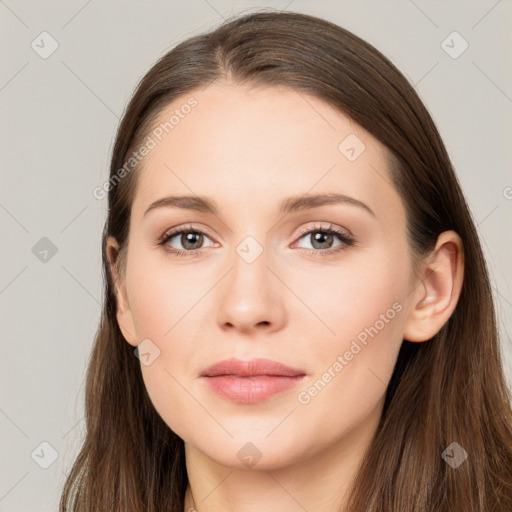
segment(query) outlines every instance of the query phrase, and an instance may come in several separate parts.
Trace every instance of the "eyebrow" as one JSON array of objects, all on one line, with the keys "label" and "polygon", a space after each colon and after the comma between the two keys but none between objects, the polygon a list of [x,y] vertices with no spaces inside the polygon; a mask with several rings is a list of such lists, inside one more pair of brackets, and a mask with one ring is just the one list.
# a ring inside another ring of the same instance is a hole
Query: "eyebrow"
[{"label": "eyebrow", "polygon": [[[335,204],[344,204],[359,207],[363,209],[376,218],[376,215],[370,207],[361,201],[343,194],[329,193],[331,194],[320,194],[296,196],[292,196],[284,199],[281,203],[279,210],[280,213],[284,214]],[[218,216],[219,210],[215,202],[209,198],[202,196],[192,195],[184,195],[182,196],[169,196],[161,198],[151,203],[144,213],[144,217],[152,210],[163,207],[171,207],[197,211],[211,214]]]}]

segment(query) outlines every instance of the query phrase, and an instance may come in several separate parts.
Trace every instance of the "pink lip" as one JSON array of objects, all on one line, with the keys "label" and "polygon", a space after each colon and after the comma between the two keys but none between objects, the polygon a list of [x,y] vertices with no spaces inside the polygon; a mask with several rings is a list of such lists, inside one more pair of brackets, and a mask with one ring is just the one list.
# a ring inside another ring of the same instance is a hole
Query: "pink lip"
[{"label": "pink lip", "polygon": [[260,402],[277,393],[287,390],[299,383],[305,375],[303,371],[292,368],[275,361],[264,359],[255,359],[248,361],[233,359],[221,361],[204,370],[201,374],[211,390],[223,397],[236,402],[248,404]]}]

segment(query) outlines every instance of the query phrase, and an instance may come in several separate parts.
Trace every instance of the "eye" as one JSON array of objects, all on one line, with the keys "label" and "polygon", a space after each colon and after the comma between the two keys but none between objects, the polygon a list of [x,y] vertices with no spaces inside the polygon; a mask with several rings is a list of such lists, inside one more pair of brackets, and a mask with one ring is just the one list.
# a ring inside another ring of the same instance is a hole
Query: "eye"
[{"label": "eye", "polygon": [[[311,249],[305,247],[310,255],[330,255],[346,248],[354,244],[355,240],[352,236],[331,224],[329,227],[315,226],[307,230],[302,230],[299,240],[304,239],[309,240],[312,247]],[[199,254],[204,247],[205,238],[210,239],[203,231],[191,226],[186,226],[166,233],[159,239],[158,244],[162,246],[167,253],[179,256],[194,256]],[[177,248],[173,246],[173,239],[176,239],[174,243],[180,244],[182,248]],[[217,246],[213,242],[210,246]],[[336,246],[336,239],[339,241]]]},{"label": "eye", "polygon": [[[348,234],[335,227],[331,224],[329,227],[315,226],[312,228],[305,231],[301,231],[301,236],[299,239],[305,238],[305,240],[309,241],[312,247],[308,252],[315,255],[319,254],[324,255],[334,253],[354,244],[354,239]],[[339,242],[338,245],[334,245],[337,238]]]},{"label": "eye", "polygon": [[[163,246],[166,252],[174,254],[178,256],[188,256],[196,254],[203,248],[204,239],[209,237],[202,231],[191,226],[180,228],[164,234],[158,244]],[[184,250],[171,246],[172,239],[176,239],[178,244],[181,244]]]}]

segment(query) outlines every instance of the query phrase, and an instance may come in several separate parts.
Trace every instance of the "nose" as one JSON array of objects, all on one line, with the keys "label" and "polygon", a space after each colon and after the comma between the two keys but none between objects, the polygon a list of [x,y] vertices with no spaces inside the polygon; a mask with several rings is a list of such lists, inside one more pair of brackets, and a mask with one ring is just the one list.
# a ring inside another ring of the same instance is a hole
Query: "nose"
[{"label": "nose", "polygon": [[225,331],[236,330],[248,334],[252,332],[265,332],[269,333],[283,328],[286,322],[286,313],[283,302],[284,298],[283,284],[268,267],[267,253],[263,251],[255,261],[248,262],[236,252],[232,259],[232,268],[219,287],[217,319],[220,327]]}]

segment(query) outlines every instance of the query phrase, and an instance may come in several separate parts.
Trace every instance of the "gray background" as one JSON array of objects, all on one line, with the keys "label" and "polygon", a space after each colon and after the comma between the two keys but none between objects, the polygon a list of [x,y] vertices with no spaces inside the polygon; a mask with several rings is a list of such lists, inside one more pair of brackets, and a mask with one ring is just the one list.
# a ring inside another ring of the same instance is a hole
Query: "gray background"
[{"label": "gray background", "polygon": [[[511,128],[512,108],[512,61],[510,57],[512,4],[509,0],[453,1],[317,1],[231,2],[223,0],[100,2],[96,0],[38,1],[0,0],[2,63],[0,75],[0,104],[2,121],[0,211],[2,234],[2,263],[0,271],[0,308],[2,332],[0,419],[1,437],[0,512],[56,510],[62,484],[80,445],[83,428],[83,388],[86,366],[101,311],[100,241],[107,201],[95,199],[91,192],[108,178],[109,155],[120,115],[138,80],[164,52],[181,40],[217,25],[223,18],[250,8],[271,7],[315,14],[348,28],[380,49],[407,75],[431,112],[450,153],[479,230],[489,264],[502,333],[508,383],[512,389],[512,345],[510,340],[512,311],[512,244],[509,230],[512,224]],[[43,60],[41,53],[51,50],[50,36],[39,36],[46,30],[59,45],[55,52]],[[52,448],[39,443],[48,442],[59,456],[46,470],[40,467],[52,463]],[[46,236],[58,251],[53,255],[48,243]],[[460,54],[466,40],[468,49]]]}]

